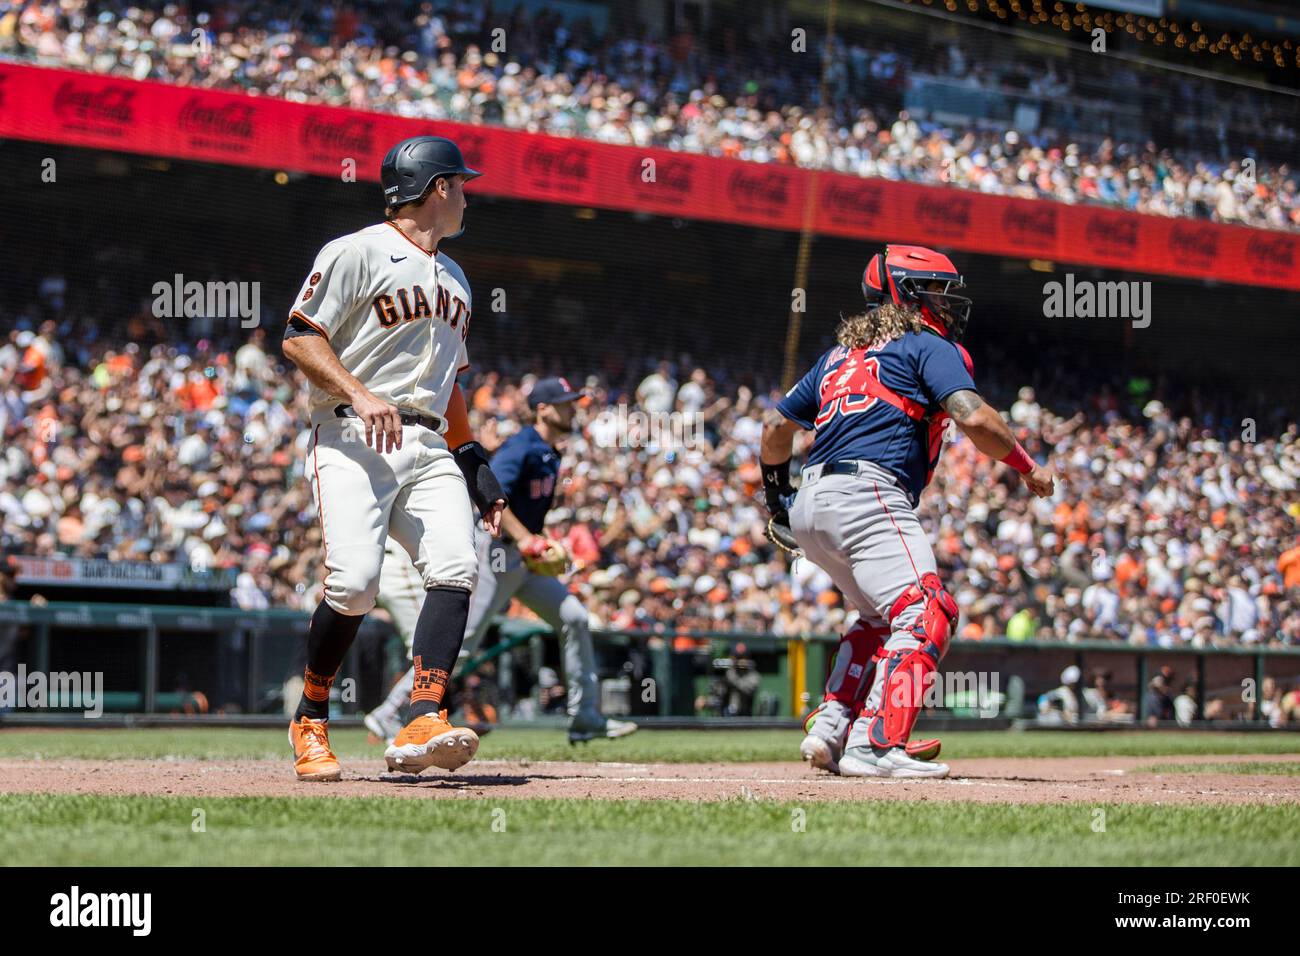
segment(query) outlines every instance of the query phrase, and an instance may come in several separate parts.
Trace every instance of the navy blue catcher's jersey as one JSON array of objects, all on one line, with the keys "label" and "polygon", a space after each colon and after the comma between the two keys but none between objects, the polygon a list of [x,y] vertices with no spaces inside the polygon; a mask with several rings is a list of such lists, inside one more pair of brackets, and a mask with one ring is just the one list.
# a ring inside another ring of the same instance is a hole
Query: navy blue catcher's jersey
[{"label": "navy blue catcher's jersey", "polygon": [[[897,476],[916,502],[938,458],[943,420],[941,401],[958,390],[977,390],[963,349],[940,335],[924,332],[909,332],[876,350],[852,350],[839,345],[825,353],[776,407],[787,419],[816,432],[807,465],[850,459],[871,461]],[[864,376],[874,377],[888,389],[927,415],[925,421],[918,421],[888,401],[870,393],[863,385]]]},{"label": "navy blue catcher's jersey", "polygon": [[552,506],[560,468],[560,454],[542,438],[533,426],[528,426],[511,436],[500,446],[491,460],[491,468],[507,495],[510,509],[525,527],[535,535],[542,532],[546,515]]}]

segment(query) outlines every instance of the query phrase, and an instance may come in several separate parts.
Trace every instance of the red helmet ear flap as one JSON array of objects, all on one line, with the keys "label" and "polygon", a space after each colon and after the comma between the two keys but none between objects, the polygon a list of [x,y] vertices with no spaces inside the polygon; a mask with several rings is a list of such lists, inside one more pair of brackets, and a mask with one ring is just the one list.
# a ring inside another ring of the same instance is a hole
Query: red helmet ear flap
[{"label": "red helmet ear flap", "polygon": [[870,259],[866,268],[863,273],[862,288],[867,305],[874,308],[882,304],[887,299],[885,258],[884,254],[876,254]]},{"label": "red helmet ear flap", "polygon": [[882,286],[887,300],[896,304],[902,304],[902,298],[898,286],[888,268],[888,260],[891,250],[887,245],[885,251],[881,257]]}]

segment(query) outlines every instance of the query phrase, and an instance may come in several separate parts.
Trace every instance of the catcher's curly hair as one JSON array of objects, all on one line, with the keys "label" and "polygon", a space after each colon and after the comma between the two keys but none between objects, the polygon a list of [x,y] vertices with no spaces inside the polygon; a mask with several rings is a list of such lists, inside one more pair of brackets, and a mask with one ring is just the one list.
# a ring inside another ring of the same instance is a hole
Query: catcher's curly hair
[{"label": "catcher's curly hair", "polygon": [[886,303],[864,313],[842,318],[836,332],[836,339],[839,344],[849,349],[861,349],[881,346],[910,332],[923,332],[926,326],[918,309]]}]

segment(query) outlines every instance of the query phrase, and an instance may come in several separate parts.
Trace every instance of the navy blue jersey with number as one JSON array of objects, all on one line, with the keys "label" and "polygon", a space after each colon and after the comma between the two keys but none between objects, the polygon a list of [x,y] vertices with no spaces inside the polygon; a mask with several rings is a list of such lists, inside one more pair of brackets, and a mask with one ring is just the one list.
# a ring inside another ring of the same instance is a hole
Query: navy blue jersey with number
[{"label": "navy blue jersey with number", "polygon": [[[909,332],[876,350],[855,350],[837,346],[828,351],[776,406],[788,420],[816,433],[807,463],[811,465],[840,460],[868,460],[896,475],[916,502],[938,457],[941,409],[940,403],[955,391],[976,389],[964,350],[942,336],[926,332]],[[863,376],[873,376],[890,391],[924,409],[928,420],[919,422],[883,398],[871,394],[862,386]]]},{"label": "navy blue jersey with number", "polygon": [[491,467],[508,497],[510,509],[525,527],[535,535],[542,532],[546,515],[552,506],[560,468],[560,454],[543,439],[533,426],[528,426],[509,438],[500,446],[491,460]]}]

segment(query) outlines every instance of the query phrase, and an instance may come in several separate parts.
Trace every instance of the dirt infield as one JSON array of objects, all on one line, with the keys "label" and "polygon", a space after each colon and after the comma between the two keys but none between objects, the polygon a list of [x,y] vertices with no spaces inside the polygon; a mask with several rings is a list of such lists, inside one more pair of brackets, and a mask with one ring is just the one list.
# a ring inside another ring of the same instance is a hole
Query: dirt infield
[{"label": "dirt infield", "polygon": [[344,780],[332,784],[308,784],[295,781],[288,761],[113,760],[0,760],[0,793],[129,794],[220,797],[229,796],[301,796],[447,798],[520,798],[725,800],[733,798],[811,801],[900,800],[1007,803],[1099,802],[1161,804],[1285,803],[1300,801],[1300,776],[1212,772],[1156,773],[1141,769],[1157,764],[1199,764],[1300,762],[1300,755],[1196,757],[997,758],[954,760],[950,779],[918,781],[838,778],[794,763],[737,763],[649,764],[504,761],[475,761],[454,775],[432,770],[420,777],[386,774],[381,762],[345,761]]}]

